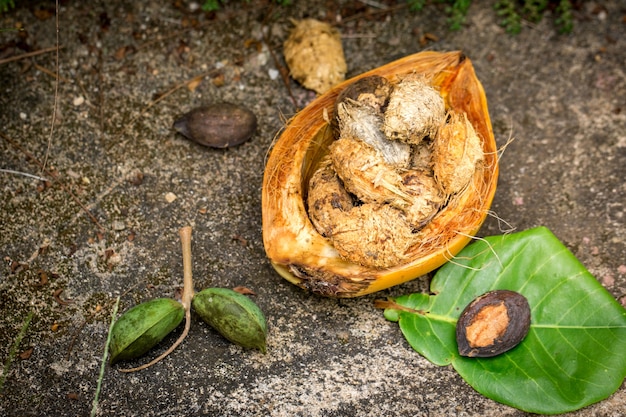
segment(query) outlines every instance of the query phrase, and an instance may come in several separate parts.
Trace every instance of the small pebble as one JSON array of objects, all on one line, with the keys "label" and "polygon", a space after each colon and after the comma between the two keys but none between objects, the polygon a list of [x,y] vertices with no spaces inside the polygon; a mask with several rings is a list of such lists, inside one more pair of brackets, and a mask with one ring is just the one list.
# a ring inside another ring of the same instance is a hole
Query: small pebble
[{"label": "small pebble", "polygon": [[607,274],[602,277],[602,285],[605,287],[612,287],[615,283],[615,281],[614,276],[610,274]]},{"label": "small pebble", "polygon": [[170,192],[169,192],[165,194],[165,200],[169,203],[171,203],[177,199],[177,197],[174,193]]},{"label": "small pebble", "polygon": [[276,80],[279,76],[279,71],[273,68],[268,70],[268,73],[271,80]]},{"label": "small pebble", "polygon": [[125,223],[124,222],[119,220],[115,220],[114,222],[113,220],[112,226],[113,230],[118,231],[124,230],[126,227]]}]

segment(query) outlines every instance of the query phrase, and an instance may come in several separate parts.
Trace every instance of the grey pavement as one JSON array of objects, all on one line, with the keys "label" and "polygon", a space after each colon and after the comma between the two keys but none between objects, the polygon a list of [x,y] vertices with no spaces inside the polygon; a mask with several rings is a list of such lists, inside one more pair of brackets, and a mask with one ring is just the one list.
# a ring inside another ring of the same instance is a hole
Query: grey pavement
[{"label": "grey pavement", "polygon": [[[47,177],[28,155],[44,162],[57,178],[47,184],[23,175],[0,172],[0,361],[4,364],[26,318],[33,315],[0,393],[0,414],[14,416],[86,416],[91,411],[113,304],[120,295],[120,311],[155,297],[177,297],[183,280],[178,228],[193,225],[193,265],[196,288],[246,286],[269,320],[268,354],[244,350],[224,340],[194,315],[190,335],[173,354],[148,370],[126,375],[107,365],[100,393],[97,416],[516,416],[530,415],[486,398],[474,391],[451,367],[436,367],[411,349],[395,323],[387,322],[373,300],[428,289],[429,276],[357,300],[323,298],[301,290],[276,274],[265,257],[261,233],[261,192],[264,163],[269,148],[286,120],[316,96],[292,81],[292,97],[278,74],[272,52],[282,63],[282,46],[294,18],[311,17],[339,23],[350,77],[420,50],[462,50],[472,61],[486,91],[497,143],[504,148],[493,212],[479,233],[483,236],[547,225],[622,305],[626,302],[626,5],[621,0],[579,2],[572,35],[558,35],[550,11],[539,24],[525,24],[521,34],[510,37],[499,25],[490,1],[474,1],[462,30],[449,32],[442,5],[429,5],[419,14],[400,6],[386,13],[363,14],[369,2],[349,1],[331,2],[295,1],[295,5],[270,8],[268,1],[231,2],[214,15],[189,11],[189,1],[108,2],[61,1],[58,101],[54,119],[56,55],[51,51],[0,65],[0,168]],[[229,149],[208,149],[187,140],[172,130],[174,120],[195,106],[218,101],[244,104],[258,116],[258,130],[248,143]],[[19,0],[16,9],[0,16],[1,28],[25,27],[26,32],[0,31],[1,58],[55,46],[56,29],[50,1],[39,8]],[[567,416],[623,416],[626,412],[626,385],[612,396]],[[200,75],[206,75],[194,90],[184,84]],[[156,349],[158,354],[179,335],[180,329]]]}]

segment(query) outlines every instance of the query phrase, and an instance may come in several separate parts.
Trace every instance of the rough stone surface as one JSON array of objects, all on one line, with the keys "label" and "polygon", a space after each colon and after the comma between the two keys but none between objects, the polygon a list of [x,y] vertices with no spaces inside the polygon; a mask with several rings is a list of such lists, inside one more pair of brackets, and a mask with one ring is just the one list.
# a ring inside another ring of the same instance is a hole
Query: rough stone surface
[{"label": "rough stone surface", "polygon": [[[144,415],[289,416],[527,416],[524,412],[494,402],[475,392],[451,367],[436,367],[410,349],[396,324],[387,322],[372,300],[428,289],[428,276],[372,296],[348,300],[326,299],[311,295],[280,278],[266,261],[261,236],[261,186],[265,157],[278,131],[296,110],[268,48],[279,58],[293,18],[314,17],[340,23],[349,77],[422,49],[462,50],[471,58],[486,91],[497,141],[503,149],[499,186],[490,217],[479,234],[492,235],[513,227],[519,231],[543,224],[552,230],[621,304],[626,304],[626,89],[626,10],[621,0],[579,2],[572,35],[558,35],[549,11],[539,25],[525,25],[520,36],[508,36],[499,25],[491,2],[475,1],[460,32],[448,32],[443,5],[430,5],[417,15],[400,6],[387,13],[359,14],[370,7],[356,1],[324,2],[298,1],[292,6],[270,7],[268,2],[230,2],[216,15],[190,11],[188,2],[61,2],[58,100],[55,117],[54,51],[0,65],[0,168],[49,177],[27,156],[31,154],[58,174],[46,187],[42,182],[22,175],[0,172],[0,256],[0,357],[3,365],[29,312],[34,315],[8,372],[0,399],[1,416],[85,416],[91,411],[114,299],[121,297],[120,310],[155,297],[175,297],[183,281],[178,228],[192,224],[195,288],[248,286],[270,322],[267,355],[230,345],[195,316],[189,337],[172,355],[150,369],[127,375],[107,366],[100,394],[97,416]],[[260,127],[250,141],[231,149],[208,149],[187,141],[171,129],[174,120],[197,105],[223,100],[246,105],[257,115]],[[0,31],[1,58],[55,46],[55,19],[43,5],[35,15],[31,3],[18,1],[17,8],[0,16],[0,28],[13,28],[20,22],[27,31]],[[613,396],[568,416],[619,416],[626,408],[626,387],[622,386]],[[300,109],[315,96],[292,82],[293,97]],[[204,73],[211,73],[193,90],[183,84]],[[438,40],[420,44],[423,33],[435,34]],[[87,216],[78,201],[93,214],[99,226]],[[173,334],[157,350],[157,354],[175,339]]]}]

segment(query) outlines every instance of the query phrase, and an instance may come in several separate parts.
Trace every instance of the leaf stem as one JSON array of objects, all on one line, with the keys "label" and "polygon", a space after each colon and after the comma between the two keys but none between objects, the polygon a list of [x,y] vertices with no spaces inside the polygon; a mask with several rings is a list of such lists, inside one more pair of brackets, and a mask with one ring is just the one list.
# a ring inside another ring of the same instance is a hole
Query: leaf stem
[{"label": "leaf stem", "polygon": [[111,341],[113,328],[116,321],[116,317],[119,306],[120,301],[120,297],[118,296],[114,305],[113,310],[111,316],[111,320],[108,335],[105,344],[99,375],[97,382],[96,390],[92,404],[92,408],[90,416],[95,417],[97,414],[98,405],[99,401],[99,396],[101,389],[102,382],[104,377],[106,362]]},{"label": "leaf stem", "polygon": [[374,307],[378,309],[392,309],[396,310],[403,311],[415,314],[424,315],[428,314],[428,311],[422,310],[413,309],[396,303],[393,299],[389,298],[386,300],[382,300],[380,299],[374,300]]},{"label": "leaf stem", "polygon": [[192,228],[189,226],[185,226],[179,230],[180,237],[181,241],[183,261],[183,286],[182,303],[186,311],[189,311],[191,307],[191,302],[194,295],[194,290],[192,272],[191,243],[191,234]]}]

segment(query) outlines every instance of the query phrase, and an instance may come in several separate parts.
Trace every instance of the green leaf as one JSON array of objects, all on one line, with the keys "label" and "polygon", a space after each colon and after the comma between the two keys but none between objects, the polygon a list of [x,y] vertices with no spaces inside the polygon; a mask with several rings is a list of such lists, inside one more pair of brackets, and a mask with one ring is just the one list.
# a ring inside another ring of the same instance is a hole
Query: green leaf
[{"label": "green leaf", "polygon": [[[606,398],[618,389],[626,376],[626,311],[547,228],[541,227],[518,233],[491,237],[471,244],[438,271],[431,284],[432,295],[412,294],[395,299],[396,307],[385,309],[385,318],[398,322],[404,335],[415,350],[437,365],[451,364],[474,389],[493,400],[533,413],[553,414],[576,410]],[[519,292],[528,299],[531,309],[531,328],[526,338],[512,350],[492,358],[465,358],[458,354],[455,333],[456,322],[465,306],[482,293],[498,289],[506,289]]]}]

